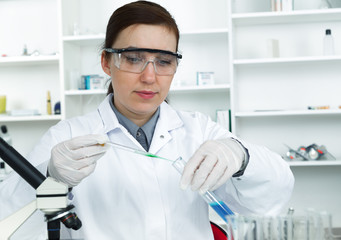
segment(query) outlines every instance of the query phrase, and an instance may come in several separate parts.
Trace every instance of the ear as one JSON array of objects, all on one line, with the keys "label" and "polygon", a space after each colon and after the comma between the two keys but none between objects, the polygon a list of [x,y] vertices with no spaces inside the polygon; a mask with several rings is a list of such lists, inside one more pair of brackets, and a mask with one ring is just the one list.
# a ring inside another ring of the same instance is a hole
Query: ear
[{"label": "ear", "polygon": [[106,57],[106,53],[103,51],[101,55],[101,65],[103,70],[107,75],[111,76],[110,61],[108,61]]}]

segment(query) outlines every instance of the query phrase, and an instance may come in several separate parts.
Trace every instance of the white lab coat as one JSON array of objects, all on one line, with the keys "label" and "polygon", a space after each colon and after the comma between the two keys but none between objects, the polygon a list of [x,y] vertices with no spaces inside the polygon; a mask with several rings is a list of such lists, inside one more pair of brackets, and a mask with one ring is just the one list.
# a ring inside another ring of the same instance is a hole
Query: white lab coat
[{"label": "white lab coat", "polygon": [[[84,226],[78,231],[70,231],[73,238],[81,239],[104,240],[109,239],[130,240],[134,239],[145,240],[177,240],[182,239],[213,240],[208,214],[208,206],[197,192],[189,190],[184,191],[179,188],[180,175],[172,166],[170,162],[146,157],[127,152],[122,150],[112,148],[97,162],[96,171],[71,190],[74,195],[73,203],[76,207],[76,211]],[[293,188],[294,179],[287,163],[278,155],[265,148],[249,144],[241,141],[248,150],[250,155],[249,163],[242,177],[231,179],[215,192],[229,205],[233,211],[243,214],[278,214],[289,199]],[[160,114],[150,147],[150,152],[169,159],[176,159],[180,156],[186,160],[190,158],[196,149],[206,140],[233,137],[233,135],[202,114],[177,111],[165,103],[161,103]],[[45,174],[52,147],[60,142],[81,135],[96,133],[106,133],[112,142],[143,150],[141,146],[118,121],[109,104],[110,95],[100,105],[96,111],[84,116],[78,117],[60,122],[49,130],[28,157],[29,161]],[[14,174],[0,186],[0,219],[4,217],[35,198],[35,191],[25,182]],[[30,224],[40,225],[40,231],[35,231],[37,235],[43,236],[46,232],[42,214],[38,212],[30,219]],[[23,226],[17,235],[21,234],[20,239],[26,239],[22,237],[32,233],[33,229],[26,223],[26,229],[31,229],[27,234]]]}]

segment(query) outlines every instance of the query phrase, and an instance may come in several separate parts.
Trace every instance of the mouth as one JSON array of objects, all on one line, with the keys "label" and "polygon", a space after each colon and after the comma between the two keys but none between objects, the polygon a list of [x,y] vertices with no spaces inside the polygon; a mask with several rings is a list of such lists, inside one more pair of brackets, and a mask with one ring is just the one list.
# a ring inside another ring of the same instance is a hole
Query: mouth
[{"label": "mouth", "polygon": [[154,97],[157,93],[152,91],[135,91],[137,95],[144,99],[150,99]]}]

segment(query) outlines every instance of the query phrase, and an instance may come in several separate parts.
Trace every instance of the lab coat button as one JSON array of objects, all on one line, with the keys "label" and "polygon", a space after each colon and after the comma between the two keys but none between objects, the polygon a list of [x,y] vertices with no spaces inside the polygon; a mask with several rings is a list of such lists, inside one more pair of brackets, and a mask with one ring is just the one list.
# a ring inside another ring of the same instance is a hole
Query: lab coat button
[{"label": "lab coat button", "polygon": [[160,135],[160,138],[163,139],[164,139],[164,135]]}]

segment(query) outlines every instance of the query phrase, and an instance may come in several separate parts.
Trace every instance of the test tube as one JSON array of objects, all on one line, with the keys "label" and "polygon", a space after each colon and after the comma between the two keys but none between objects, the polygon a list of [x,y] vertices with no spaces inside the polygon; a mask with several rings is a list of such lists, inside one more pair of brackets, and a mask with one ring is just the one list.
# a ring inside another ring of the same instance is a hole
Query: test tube
[{"label": "test tube", "polygon": [[[210,191],[206,191],[205,193],[201,195],[203,199],[207,202],[218,215],[227,223],[227,219],[226,216],[230,215],[234,215],[234,214],[224,202],[212,192]],[[175,160],[172,164],[175,169],[176,169],[181,175],[183,171],[186,164],[186,163],[180,156],[179,158]]]}]

